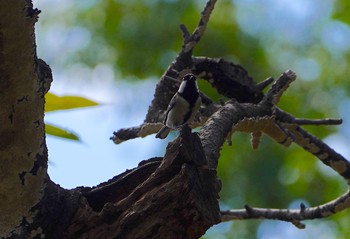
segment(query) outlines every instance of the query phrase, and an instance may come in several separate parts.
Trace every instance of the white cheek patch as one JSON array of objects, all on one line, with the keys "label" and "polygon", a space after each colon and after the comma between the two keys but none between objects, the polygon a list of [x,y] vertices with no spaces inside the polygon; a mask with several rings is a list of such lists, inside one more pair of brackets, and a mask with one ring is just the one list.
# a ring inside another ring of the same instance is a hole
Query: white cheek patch
[{"label": "white cheek patch", "polygon": [[178,90],[179,93],[183,93],[186,83],[186,81],[183,81],[180,85],[179,89]]}]

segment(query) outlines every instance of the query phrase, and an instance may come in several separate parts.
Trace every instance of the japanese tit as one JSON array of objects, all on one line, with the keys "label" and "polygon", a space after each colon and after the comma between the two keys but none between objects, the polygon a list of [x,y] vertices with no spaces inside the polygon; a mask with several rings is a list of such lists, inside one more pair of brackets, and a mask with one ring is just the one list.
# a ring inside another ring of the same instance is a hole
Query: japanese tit
[{"label": "japanese tit", "polygon": [[165,139],[169,133],[171,129],[179,129],[184,125],[192,121],[201,104],[201,98],[199,94],[199,91],[195,76],[192,74],[186,74],[183,79],[177,92],[172,98],[168,106],[166,113],[165,118],[163,122],[164,125],[159,131],[156,135],[156,138]]}]

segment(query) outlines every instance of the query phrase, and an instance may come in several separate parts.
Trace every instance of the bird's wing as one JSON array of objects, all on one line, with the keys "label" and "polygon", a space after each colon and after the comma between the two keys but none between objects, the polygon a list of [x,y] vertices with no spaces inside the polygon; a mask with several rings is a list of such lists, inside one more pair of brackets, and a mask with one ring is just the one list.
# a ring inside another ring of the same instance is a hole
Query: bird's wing
[{"label": "bird's wing", "polygon": [[163,121],[164,126],[166,123],[169,111],[175,106],[176,102],[177,92],[172,98],[170,102],[166,111],[165,117]]}]

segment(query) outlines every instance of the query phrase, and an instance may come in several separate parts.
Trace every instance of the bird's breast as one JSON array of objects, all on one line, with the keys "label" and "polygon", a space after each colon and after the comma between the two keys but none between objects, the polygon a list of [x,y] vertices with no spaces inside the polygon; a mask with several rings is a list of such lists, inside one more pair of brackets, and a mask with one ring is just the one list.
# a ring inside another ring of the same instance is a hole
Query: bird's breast
[{"label": "bird's breast", "polygon": [[169,111],[166,122],[166,126],[175,129],[181,126],[185,123],[184,120],[190,109],[190,106],[188,102],[181,97],[178,97],[178,98],[172,109]]}]

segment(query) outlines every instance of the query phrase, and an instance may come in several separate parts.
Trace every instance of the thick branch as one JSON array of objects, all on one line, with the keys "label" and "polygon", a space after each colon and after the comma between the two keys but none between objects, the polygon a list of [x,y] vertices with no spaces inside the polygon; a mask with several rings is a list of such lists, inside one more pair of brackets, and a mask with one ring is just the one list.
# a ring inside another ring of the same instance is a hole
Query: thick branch
[{"label": "thick branch", "polygon": [[256,103],[260,102],[264,95],[261,91],[274,79],[270,78],[259,85],[251,78],[246,70],[241,66],[227,61],[221,58],[193,57],[193,73],[197,75],[201,78],[206,80],[221,94],[229,98],[233,98],[242,103]]},{"label": "thick branch", "polygon": [[[243,104],[233,100],[230,101],[213,115],[209,119],[200,131],[200,137],[206,153],[206,156],[209,161],[209,166],[215,168],[217,167],[220,150],[228,134],[233,130],[249,131],[253,132],[259,129],[254,130],[254,122],[264,120],[263,123],[270,121],[273,121],[273,117],[274,109],[273,104],[286,88],[291,81],[295,79],[295,75],[290,70],[285,73],[283,73],[269,91],[267,95],[261,103],[257,104],[253,104],[247,103]],[[276,127],[271,132],[270,136],[274,138],[279,142],[284,142],[284,134],[281,140],[281,131],[276,131]],[[265,123],[263,126],[257,126],[259,127],[268,128]]]},{"label": "thick branch", "polygon": [[[188,128],[182,131],[181,136],[169,144],[163,160],[155,159],[141,163],[139,168],[125,173],[108,182],[91,189],[81,189],[87,200],[76,214],[66,234],[66,238],[94,238],[97,234],[101,238],[130,238],[134,239],[143,238],[199,238],[210,227],[220,221],[220,213],[217,199],[220,185],[216,175],[216,170],[209,169],[204,154],[200,140],[196,134],[192,134]],[[106,231],[106,222],[109,226]]]},{"label": "thick branch", "polygon": [[200,132],[200,136],[206,156],[209,162],[209,168],[216,168],[218,163],[219,156],[220,156],[219,152],[227,136],[231,131],[233,126],[243,120],[244,118],[263,117],[271,115],[272,113],[271,107],[267,105],[258,105],[247,103],[245,104],[232,100],[227,103],[219,110],[209,118],[205,125],[201,128]]}]

